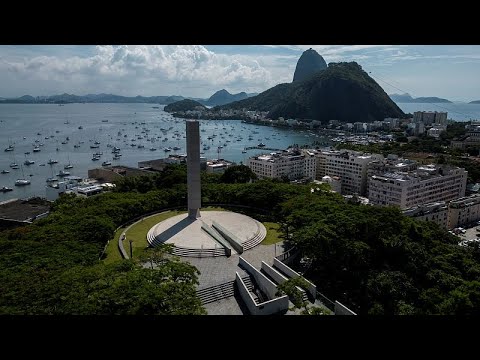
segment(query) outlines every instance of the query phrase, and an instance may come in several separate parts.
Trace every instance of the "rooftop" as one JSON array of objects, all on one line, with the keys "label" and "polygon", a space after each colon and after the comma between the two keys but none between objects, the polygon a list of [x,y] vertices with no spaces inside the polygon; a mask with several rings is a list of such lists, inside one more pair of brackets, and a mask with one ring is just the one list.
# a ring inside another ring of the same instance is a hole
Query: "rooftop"
[{"label": "rooftop", "polygon": [[9,219],[19,221],[31,221],[37,216],[45,213],[49,211],[50,205],[47,201],[40,198],[23,199],[14,199],[6,201],[0,203],[0,219]]},{"label": "rooftop", "polygon": [[421,166],[416,169],[411,171],[398,171],[386,172],[381,175],[373,175],[372,178],[386,181],[390,180],[403,181],[409,181],[417,179],[421,180],[450,175],[456,170],[464,170],[464,169],[457,167],[447,165],[437,166],[434,164],[428,164],[430,165]]}]

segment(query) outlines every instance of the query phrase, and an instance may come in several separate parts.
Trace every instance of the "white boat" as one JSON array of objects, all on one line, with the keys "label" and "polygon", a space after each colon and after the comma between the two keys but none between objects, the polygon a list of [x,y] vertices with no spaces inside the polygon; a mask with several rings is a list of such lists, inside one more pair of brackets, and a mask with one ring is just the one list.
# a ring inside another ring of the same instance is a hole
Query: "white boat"
[{"label": "white boat", "polygon": [[14,191],[12,190],[14,189],[4,186],[0,189],[0,192],[6,193],[4,192]]},{"label": "white boat", "polygon": [[54,164],[58,163],[58,161],[57,160],[49,159],[47,163],[51,165]]},{"label": "white boat", "polygon": [[6,170],[2,170],[1,173],[2,174],[6,174],[10,172],[11,171]]},{"label": "white boat", "polygon": [[31,160],[25,160],[24,165],[28,165],[27,166],[31,165],[35,163],[35,161]]},{"label": "white boat", "polygon": [[15,186],[22,186],[29,185],[31,184],[30,180],[24,179],[17,179],[15,182]]},{"label": "white boat", "polygon": [[5,152],[14,151],[14,147],[11,145],[9,145],[6,149],[5,147]]},{"label": "white boat", "polygon": [[31,184],[30,180],[25,179],[24,175],[23,166],[22,168],[22,174],[23,178],[19,179],[18,178],[15,182],[15,186],[22,186],[29,185]]},{"label": "white boat", "polygon": [[40,148],[36,146],[35,148],[34,146],[33,152],[39,152],[42,150]]},{"label": "white boat", "polygon": [[61,170],[56,176],[60,177],[69,176],[70,174],[70,172]]},{"label": "white boat", "polygon": [[103,163],[102,161],[102,166],[106,166],[111,165],[111,162],[109,161],[104,161]]},{"label": "white boat", "polygon": [[66,165],[65,164],[64,169],[69,169],[73,168],[73,164],[72,166],[70,163]]}]

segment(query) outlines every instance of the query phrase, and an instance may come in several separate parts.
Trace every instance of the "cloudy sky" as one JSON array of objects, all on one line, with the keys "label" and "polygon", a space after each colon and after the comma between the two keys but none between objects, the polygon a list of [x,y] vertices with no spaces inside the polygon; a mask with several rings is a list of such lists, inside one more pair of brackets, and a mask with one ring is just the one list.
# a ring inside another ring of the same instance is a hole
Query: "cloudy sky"
[{"label": "cloudy sky", "polygon": [[261,92],[279,83],[291,82],[296,63],[302,52],[311,47],[317,50],[327,62],[356,61],[390,94],[408,92],[413,96],[435,96],[447,98],[454,101],[480,100],[480,46],[447,46],[351,45],[246,45],[138,46],[10,46],[0,46],[0,97],[14,97],[29,94],[34,96],[64,93],[83,95],[90,93],[110,93],[129,96],[179,95],[206,98],[216,91],[224,88],[233,93],[242,91],[251,92]]}]

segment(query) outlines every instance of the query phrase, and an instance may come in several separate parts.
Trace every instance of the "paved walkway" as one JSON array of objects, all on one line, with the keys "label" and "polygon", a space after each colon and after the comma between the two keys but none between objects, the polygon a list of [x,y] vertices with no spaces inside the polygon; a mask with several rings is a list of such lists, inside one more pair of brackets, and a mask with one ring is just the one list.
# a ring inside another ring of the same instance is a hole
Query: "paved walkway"
[{"label": "paved walkway", "polygon": [[[227,282],[228,281],[235,280],[235,272],[239,272],[240,276],[245,276],[248,274],[238,266],[239,260],[239,255],[233,255],[229,257],[223,256],[219,257],[193,258],[194,257],[181,257],[181,261],[186,261],[195,266],[200,272],[198,289],[200,289]],[[276,246],[276,254],[278,255],[283,252],[283,245],[281,242],[273,245],[259,245],[251,249],[244,252],[241,256],[259,270],[262,261],[265,261],[267,264],[272,265]]]}]

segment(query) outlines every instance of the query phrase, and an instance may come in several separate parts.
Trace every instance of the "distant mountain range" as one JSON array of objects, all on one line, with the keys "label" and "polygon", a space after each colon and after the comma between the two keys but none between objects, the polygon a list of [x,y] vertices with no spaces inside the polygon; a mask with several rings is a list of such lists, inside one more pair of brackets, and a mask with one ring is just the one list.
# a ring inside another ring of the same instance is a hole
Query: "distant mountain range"
[{"label": "distant mountain range", "polygon": [[394,101],[398,103],[452,103],[452,102],[446,99],[435,97],[420,97],[416,98],[410,97],[412,96],[407,93],[403,94],[390,94],[389,97]]},{"label": "distant mountain range", "polygon": [[477,100],[469,102],[469,104],[480,104],[480,100]]},{"label": "distant mountain range", "polygon": [[371,122],[377,120],[382,120],[387,117],[406,117],[403,112],[374,80],[356,62],[330,63],[326,69],[309,74],[306,79],[278,85],[253,97],[214,108],[219,110],[223,109],[268,111],[268,117],[274,119],[281,117],[289,118],[315,119],[324,122],[334,119],[344,122]]},{"label": "distant mountain range", "polygon": [[210,106],[224,105],[235,101],[239,101],[245,99],[252,96],[256,96],[258,93],[249,94],[242,92],[235,94],[229,93],[226,89],[222,89],[211,96],[208,100],[204,101],[199,101],[205,105]]},{"label": "distant mountain range", "polygon": [[129,97],[110,94],[89,94],[81,96],[65,93],[60,95],[44,96],[40,96],[34,97],[30,95],[26,95],[16,98],[0,98],[0,103],[42,104],[45,103],[59,104],[74,103],[150,103],[167,105],[181,100],[188,99],[199,101],[201,104],[210,106],[223,105],[235,101],[247,98],[258,94],[247,94],[243,92],[236,94],[231,94],[227,91],[223,89],[215,93],[208,99],[194,98],[179,96],[155,96],[147,97],[141,96]]}]

